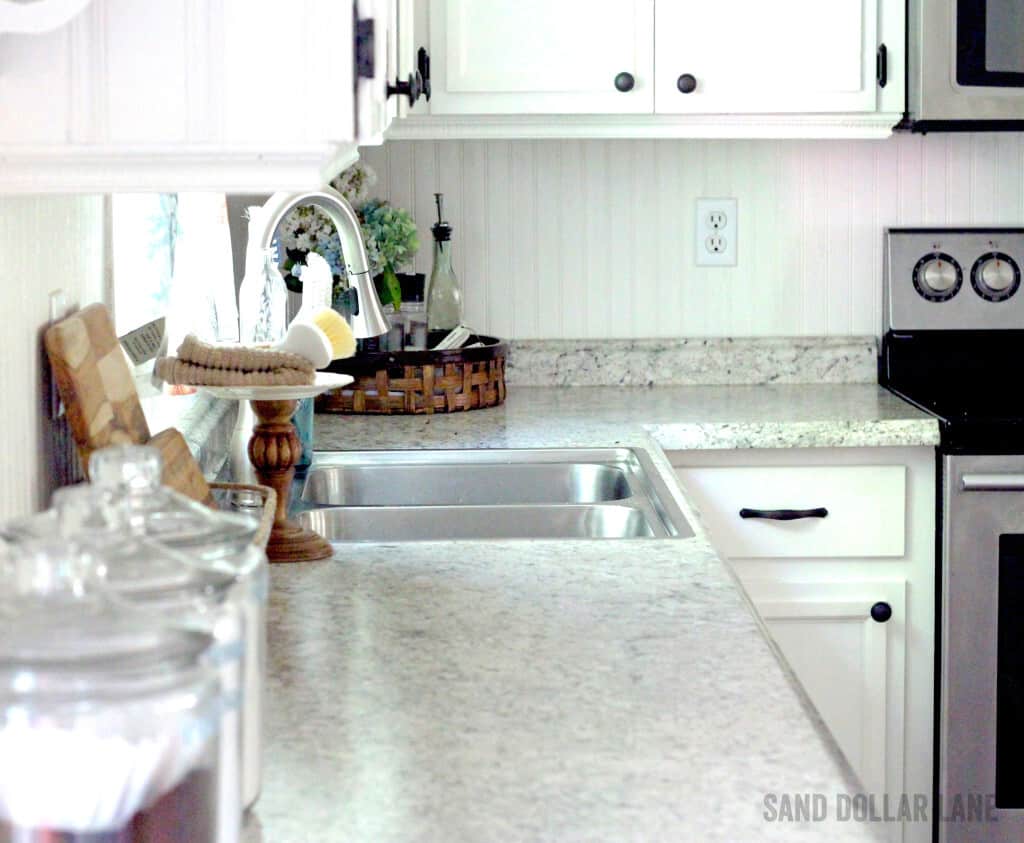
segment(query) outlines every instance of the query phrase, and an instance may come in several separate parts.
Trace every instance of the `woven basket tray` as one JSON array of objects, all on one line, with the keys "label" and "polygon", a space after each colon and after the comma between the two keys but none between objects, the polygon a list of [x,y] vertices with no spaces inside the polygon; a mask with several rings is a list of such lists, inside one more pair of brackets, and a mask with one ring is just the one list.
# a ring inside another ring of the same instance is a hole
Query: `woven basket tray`
[{"label": "woven basket tray", "polygon": [[436,351],[380,352],[334,362],[328,370],[351,375],[356,379],[353,384],[322,395],[317,399],[316,408],[319,412],[357,414],[429,414],[478,409],[499,405],[505,401],[505,363],[508,347],[499,339],[482,335],[471,337],[470,342],[483,342],[483,347]]}]

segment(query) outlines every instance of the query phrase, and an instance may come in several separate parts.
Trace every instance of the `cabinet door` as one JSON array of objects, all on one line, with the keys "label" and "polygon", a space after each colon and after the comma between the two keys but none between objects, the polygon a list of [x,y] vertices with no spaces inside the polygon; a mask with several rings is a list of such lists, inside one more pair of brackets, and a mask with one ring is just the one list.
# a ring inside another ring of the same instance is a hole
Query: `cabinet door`
[{"label": "cabinet door", "polygon": [[383,143],[383,133],[395,118],[404,114],[404,105],[409,99],[404,96],[387,96],[388,84],[406,80],[413,69],[411,35],[404,41],[401,36],[402,28],[412,29],[412,0],[358,0],[359,18],[373,21],[373,77],[359,76],[356,80],[356,136],[359,144],[376,145]]},{"label": "cabinet door", "polygon": [[675,114],[863,112],[876,109],[875,64],[878,0],[721,0],[711,3],[700,0],[657,0],[655,92],[657,113]]},{"label": "cabinet door", "polygon": [[[748,577],[742,582],[781,652],[868,793],[900,795],[903,785],[903,742],[905,643],[905,580],[873,580],[780,582]],[[891,617],[882,623],[872,618],[872,607],[882,602],[891,609]]]},{"label": "cabinet door", "polygon": [[[109,134],[101,141],[112,144],[174,140],[186,147],[253,148],[275,153],[299,152],[304,146],[335,141],[354,142],[352,7],[327,0],[297,0],[285,11],[280,5],[242,0],[197,0],[149,5],[126,0],[95,0],[104,10],[99,36],[109,45],[102,84],[107,87]],[[166,111],[162,122],[141,110]]]},{"label": "cabinet door", "polygon": [[[649,113],[653,111],[654,0],[629,0],[614,4],[595,4],[589,0],[430,0],[430,39],[434,85],[430,111],[434,114]],[[630,74],[632,84],[623,76],[616,87],[616,76]]]}]

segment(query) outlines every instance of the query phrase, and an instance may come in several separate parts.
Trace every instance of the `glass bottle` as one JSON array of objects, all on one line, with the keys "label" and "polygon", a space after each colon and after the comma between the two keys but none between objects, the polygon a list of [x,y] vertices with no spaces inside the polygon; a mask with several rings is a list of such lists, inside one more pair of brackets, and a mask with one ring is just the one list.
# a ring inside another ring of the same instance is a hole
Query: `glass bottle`
[{"label": "glass bottle", "polygon": [[275,343],[281,340],[286,333],[288,293],[286,285],[277,265],[275,247],[260,248],[261,208],[250,208],[245,273],[239,289],[239,340],[244,345]]},{"label": "glass bottle", "polygon": [[314,426],[315,398],[306,398],[298,400],[296,410],[291,420],[294,425],[301,444],[301,454],[295,466],[297,472],[303,472],[311,465],[314,454]]},{"label": "glass bottle", "polygon": [[462,298],[458,280],[452,266],[451,243],[452,226],[443,217],[443,194],[435,193],[438,216],[438,221],[432,228],[434,240],[434,259],[427,299],[427,322],[429,331],[450,331],[462,323]]},{"label": "glass bottle", "polygon": [[276,266],[275,249],[263,249],[258,260],[251,261],[239,289],[240,342],[245,345],[276,343],[285,337],[287,322],[287,289],[283,277]]}]

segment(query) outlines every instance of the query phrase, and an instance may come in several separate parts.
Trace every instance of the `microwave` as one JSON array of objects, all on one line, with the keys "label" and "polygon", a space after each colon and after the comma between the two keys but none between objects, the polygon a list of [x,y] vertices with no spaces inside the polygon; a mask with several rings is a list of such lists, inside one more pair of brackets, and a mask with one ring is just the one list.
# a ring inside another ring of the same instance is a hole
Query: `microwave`
[{"label": "microwave", "polygon": [[914,131],[1024,129],[1024,0],[910,0],[908,7],[908,118]]}]

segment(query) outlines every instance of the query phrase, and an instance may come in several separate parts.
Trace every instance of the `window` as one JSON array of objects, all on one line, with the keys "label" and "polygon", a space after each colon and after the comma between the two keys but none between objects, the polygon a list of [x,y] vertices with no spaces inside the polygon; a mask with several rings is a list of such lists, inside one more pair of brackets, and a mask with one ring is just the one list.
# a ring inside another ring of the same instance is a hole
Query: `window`
[{"label": "window", "polygon": [[[179,193],[175,194],[114,194],[111,203],[113,306],[116,330],[120,336],[157,318],[166,317],[165,335],[167,346],[172,352],[188,332],[210,341],[237,341],[238,323],[231,245],[225,195],[208,193]],[[159,390],[149,382],[152,363],[140,365],[136,380],[141,395],[153,395]]]}]

